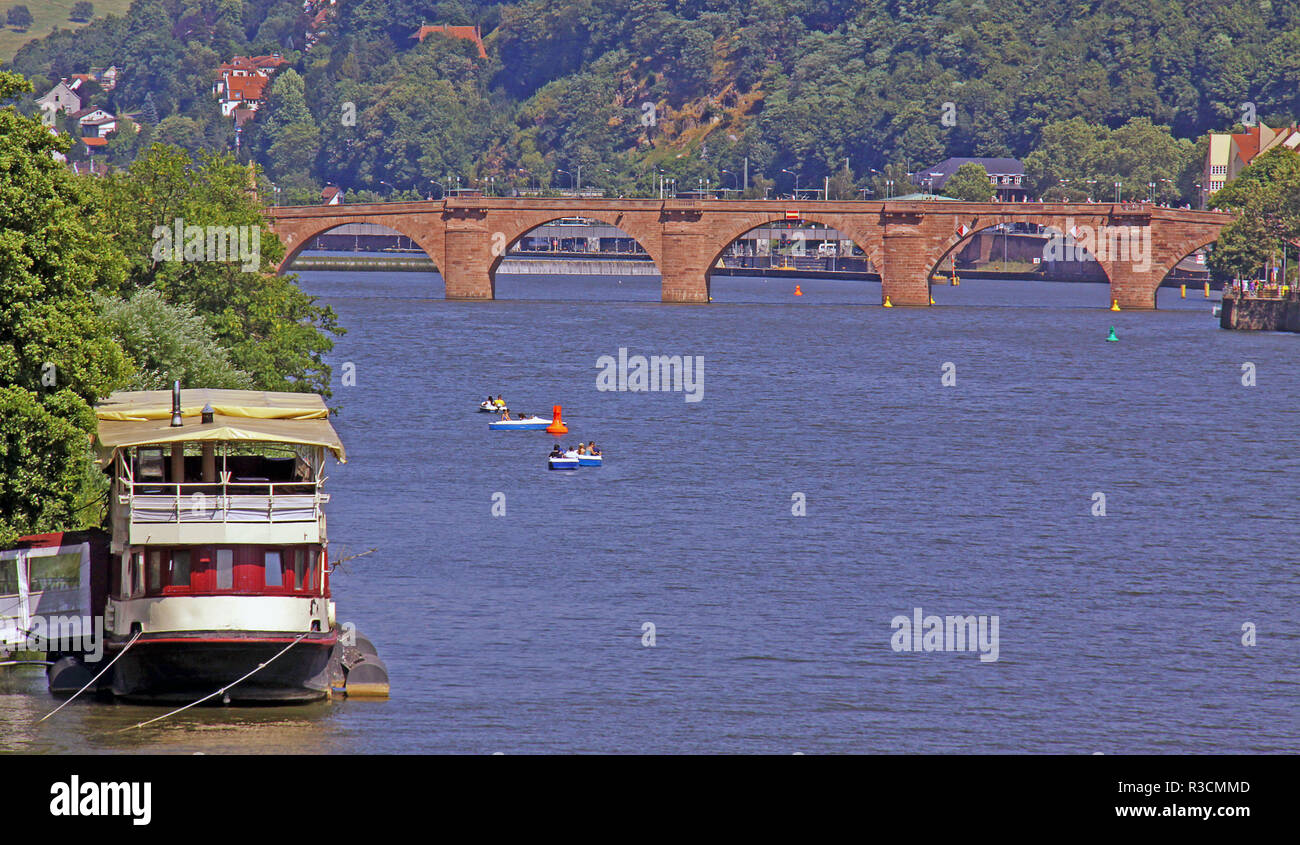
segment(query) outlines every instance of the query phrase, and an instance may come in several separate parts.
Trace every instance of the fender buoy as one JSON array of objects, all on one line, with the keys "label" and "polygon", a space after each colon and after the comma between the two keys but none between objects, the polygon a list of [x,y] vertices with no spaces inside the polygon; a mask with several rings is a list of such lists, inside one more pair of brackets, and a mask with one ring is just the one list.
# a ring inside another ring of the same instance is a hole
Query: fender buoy
[{"label": "fender buoy", "polygon": [[553,408],[553,423],[545,429],[549,433],[555,435],[559,435],[568,433],[568,429],[562,420],[562,407],[556,404]]}]

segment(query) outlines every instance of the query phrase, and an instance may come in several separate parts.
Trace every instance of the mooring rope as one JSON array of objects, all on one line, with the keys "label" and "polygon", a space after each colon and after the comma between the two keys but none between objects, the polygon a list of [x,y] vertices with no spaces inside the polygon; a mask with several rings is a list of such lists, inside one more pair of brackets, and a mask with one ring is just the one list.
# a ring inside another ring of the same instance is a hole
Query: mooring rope
[{"label": "mooring rope", "polygon": [[50,666],[54,664],[52,662],[40,660],[15,660],[11,661],[0,661],[0,667],[23,665],[39,665]]},{"label": "mooring rope", "polygon": [[132,638],[118,654],[89,682],[74,694],[49,713],[37,721],[37,724],[46,720],[58,712],[96,682],[121,656],[125,654],[138,638],[142,635],[143,631],[139,629]]},{"label": "mooring rope", "polygon": [[120,733],[143,727],[184,711],[225,692],[272,663],[309,634],[311,632],[303,632],[283,649],[270,659],[258,666],[237,680],[218,690],[198,700],[158,717],[118,730],[113,733]]}]

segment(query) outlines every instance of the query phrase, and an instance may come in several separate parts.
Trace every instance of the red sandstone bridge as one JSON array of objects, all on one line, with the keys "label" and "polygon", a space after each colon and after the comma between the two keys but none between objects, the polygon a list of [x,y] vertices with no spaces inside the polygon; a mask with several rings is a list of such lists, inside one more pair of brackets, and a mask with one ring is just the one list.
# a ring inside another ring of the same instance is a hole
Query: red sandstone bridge
[{"label": "red sandstone bridge", "polygon": [[638,241],[660,269],[664,302],[708,302],[710,274],[727,248],[744,233],[775,221],[798,219],[833,227],[864,251],[882,278],[882,304],[887,297],[894,305],[928,306],[930,279],[947,257],[978,231],[1001,224],[1024,223],[1049,227],[1059,232],[1123,230],[1149,236],[1149,261],[1138,262],[1128,253],[1095,256],[1110,280],[1111,298],[1127,309],[1154,309],[1157,288],[1174,266],[1190,253],[1213,242],[1232,216],[1224,213],[1163,208],[1141,203],[975,203],[944,201],[818,201],[460,197],[439,201],[268,208],[271,225],[287,247],[281,271],[317,236],[346,223],[369,223],[385,226],[411,239],[426,252],[445,279],[446,297],[453,299],[494,299],[496,270],[506,253],[530,230],[559,218],[589,217],[619,228]]}]

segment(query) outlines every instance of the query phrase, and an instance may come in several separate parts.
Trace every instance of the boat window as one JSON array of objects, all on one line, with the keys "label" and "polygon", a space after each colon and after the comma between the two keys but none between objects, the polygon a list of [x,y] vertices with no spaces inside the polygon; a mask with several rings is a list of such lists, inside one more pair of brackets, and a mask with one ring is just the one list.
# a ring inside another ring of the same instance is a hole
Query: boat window
[{"label": "boat window", "polygon": [[145,587],[144,578],[145,574],[143,552],[135,552],[132,557],[131,565],[132,573],[132,585],[130,593],[132,597],[143,595],[145,591]]},{"label": "boat window", "polygon": [[174,550],[171,556],[171,569],[169,581],[171,586],[190,586],[191,554],[189,550]]},{"label": "boat window", "polygon": [[18,595],[18,591],[17,560],[0,561],[0,595]]},{"label": "boat window", "polygon": [[292,550],[292,554],[293,570],[292,574],[293,582],[290,586],[295,589],[301,590],[306,588],[306,562],[308,556],[306,550],[300,548]]},{"label": "boat window", "polygon": [[130,567],[129,563],[130,557],[128,552],[122,554],[120,568],[119,594],[124,597],[130,597]]},{"label": "boat window", "polygon": [[160,594],[162,590],[162,552],[157,550],[151,550],[148,554],[148,590],[150,594]]},{"label": "boat window", "polygon": [[233,589],[233,549],[217,549],[216,554],[216,579],[215,590],[228,590]]},{"label": "boat window", "polygon": [[265,587],[278,587],[283,586],[282,565],[282,558],[280,550],[269,550],[265,552]]}]

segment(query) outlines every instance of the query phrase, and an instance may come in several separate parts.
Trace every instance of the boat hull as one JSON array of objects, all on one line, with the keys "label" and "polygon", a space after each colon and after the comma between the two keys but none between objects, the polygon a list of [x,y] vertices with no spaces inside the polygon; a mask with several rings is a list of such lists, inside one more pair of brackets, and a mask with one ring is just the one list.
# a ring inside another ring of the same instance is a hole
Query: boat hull
[{"label": "boat hull", "polygon": [[577,470],[579,466],[579,462],[575,459],[569,458],[548,459],[548,465],[550,470],[565,470],[563,471]]},{"label": "boat hull", "polygon": [[579,465],[585,467],[599,467],[603,465],[602,456],[589,456],[585,455],[578,458]]},{"label": "boat hull", "polygon": [[501,421],[488,423],[489,430],[496,431],[523,431],[546,430],[550,422],[540,419],[525,421]]},{"label": "boat hull", "polygon": [[[278,656],[295,638],[281,633],[204,632],[195,634],[142,637],[114,664],[109,688],[114,696],[131,702],[190,703],[223,688],[270,660],[269,664],[227,691],[225,696],[212,698],[211,703],[265,704],[310,702],[330,696],[329,660],[338,636],[334,633],[309,635]],[[112,659],[123,642],[111,644],[106,657]]]}]

